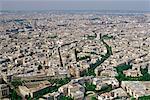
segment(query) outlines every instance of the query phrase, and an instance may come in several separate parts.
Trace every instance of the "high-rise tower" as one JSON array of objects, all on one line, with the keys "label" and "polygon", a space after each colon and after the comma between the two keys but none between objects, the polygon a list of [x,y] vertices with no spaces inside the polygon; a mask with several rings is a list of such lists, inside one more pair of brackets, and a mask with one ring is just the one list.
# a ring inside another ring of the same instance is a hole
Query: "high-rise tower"
[{"label": "high-rise tower", "polygon": [[60,62],[60,66],[63,67],[63,64],[61,55],[60,51],[60,47],[58,47],[58,51]]}]

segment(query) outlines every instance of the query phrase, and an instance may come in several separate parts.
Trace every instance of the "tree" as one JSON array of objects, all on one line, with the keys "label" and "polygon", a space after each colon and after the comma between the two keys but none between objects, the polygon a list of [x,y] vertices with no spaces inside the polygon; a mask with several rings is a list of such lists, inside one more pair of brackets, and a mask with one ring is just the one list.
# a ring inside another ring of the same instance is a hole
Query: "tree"
[{"label": "tree", "polygon": [[10,83],[16,88],[20,85],[22,85],[22,81],[20,80],[14,80]]},{"label": "tree", "polygon": [[145,69],[144,67],[144,69],[140,67],[140,70],[143,75],[147,73],[148,73],[148,69],[147,65]]},{"label": "tree", "polygon": [[72,98],[68,96],[62,96],[64,95],[60,96],[59,100],[74,100]]},{"label": "tree", "polygon": [[94,95],[93,97],[92,95],[91,100],[97,100],[97,99]]},{"label": "tree", "polygon": [[38,70],[41,70],[42,68],[42,66],[40,64],[38,67]]},{"label": "tree", "polygon": [[10,96],[11,100],[22,100],[22,98],[21,97],[17,95],[16,91],[14,89],[9,92],[11,92]]},{"label": "tree", "polygon": [[95,85],[91,83],[86,82],[85,85],[85,90],[88,91],[95,91],[96,85]]}]

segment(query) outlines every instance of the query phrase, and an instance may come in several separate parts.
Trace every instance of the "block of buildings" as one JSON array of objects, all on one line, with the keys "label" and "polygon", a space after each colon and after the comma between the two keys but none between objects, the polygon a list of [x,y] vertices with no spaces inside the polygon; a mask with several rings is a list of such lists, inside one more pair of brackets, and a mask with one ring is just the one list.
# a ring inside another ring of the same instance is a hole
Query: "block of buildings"
[{"label": "block of buildings", "polygon": [[121,87],[128,93],[132,96],[137,99],[142,96],[146,96],[150,95],[150,82],[148,81],[122,81]]},{"label": "block of buildings", "polygon": [[41,81],[39,82],[33,82],[27,83],[23,86],[20,86],[18,87],[21,94],[22,95],[25,97],[26,95],[29,96],[29,95],[33,98],[34,97],[38,97],[36,96],[41,95],[41,92],[42,94],[44,90],[51,88],[51,85],[49,81]]}]

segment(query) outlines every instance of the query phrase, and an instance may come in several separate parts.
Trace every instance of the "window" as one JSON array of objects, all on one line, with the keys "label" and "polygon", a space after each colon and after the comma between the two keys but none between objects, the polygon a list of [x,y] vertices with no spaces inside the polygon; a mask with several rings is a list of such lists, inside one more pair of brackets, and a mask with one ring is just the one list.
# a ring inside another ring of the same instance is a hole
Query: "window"
[{"label": "window", "polygon": [[7,90],[2,90],[2,96],[6,96],[7,94]]}]

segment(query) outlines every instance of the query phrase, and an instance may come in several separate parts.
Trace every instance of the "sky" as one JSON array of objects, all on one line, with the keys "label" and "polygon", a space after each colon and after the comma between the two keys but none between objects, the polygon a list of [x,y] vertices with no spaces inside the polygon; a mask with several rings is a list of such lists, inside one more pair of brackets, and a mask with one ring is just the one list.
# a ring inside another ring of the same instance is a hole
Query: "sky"
[{"label": "sky", "polygon": [[150,0],[0,0],[0,10],[125,10],[146,11],[150,11]]}]

